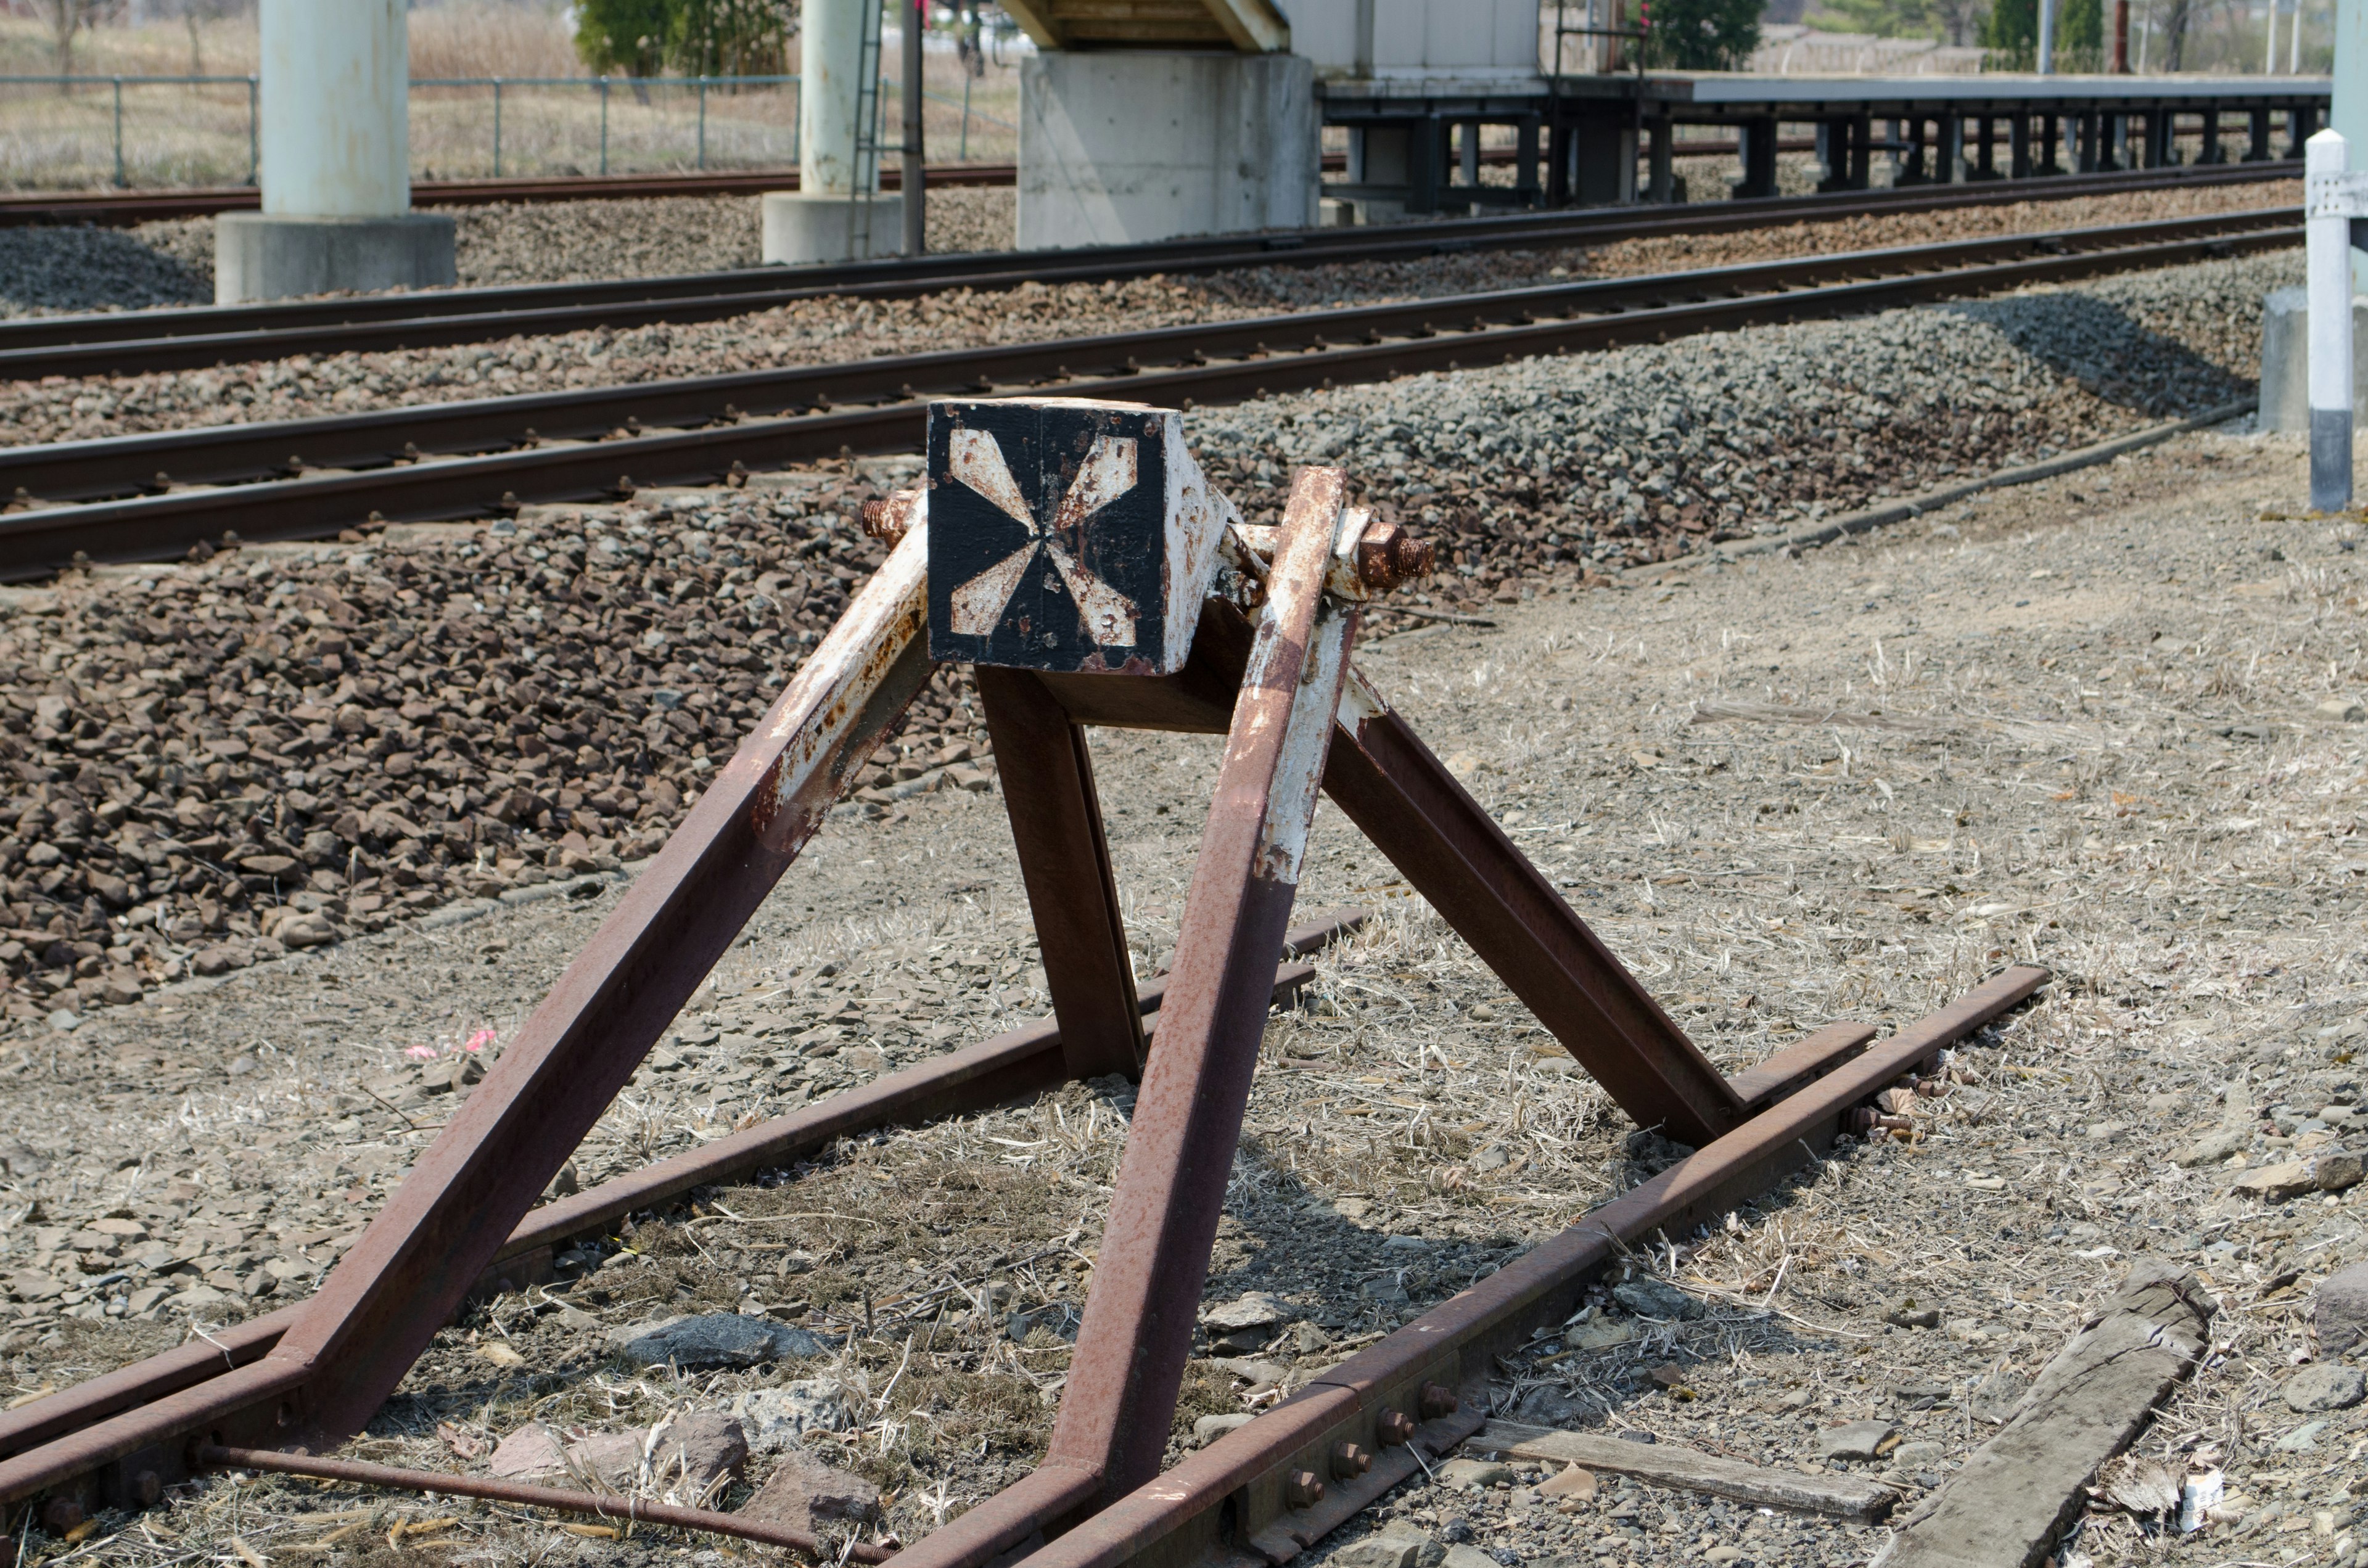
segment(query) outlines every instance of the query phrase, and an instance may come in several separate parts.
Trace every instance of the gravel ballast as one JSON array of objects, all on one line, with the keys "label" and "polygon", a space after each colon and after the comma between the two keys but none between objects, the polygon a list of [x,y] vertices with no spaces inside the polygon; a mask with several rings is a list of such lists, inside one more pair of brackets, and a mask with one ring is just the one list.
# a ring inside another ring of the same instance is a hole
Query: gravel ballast
[{"label": "gravel ballast", "polygon": [[[649,852],[880,553],[852,525],[860,502],[912,468],[908,461],[757,479],[745,490],[645,492],[628,506],[531,507],[516,521],[399,528],[365,543],[256,547],[180,565],[69,573],[50,589],[6,590],[0,752],[24,785],[0,844],[8,1015],[25,1021],[134,1000],[156,985],[558,874],[588,875]],[[1409,603],[1469,615],[1555,580],[1661,558],[2069,448],[2220,403],[2244,388],[2255,350],[2248,303],[2293,273],[2293,258],[2271,256],[1970,304],[1726,335],[1195,411],[1188,424],[1203,460],[1255,517],[1272,517],[1292,462],[1339,462],[1372,501],[1440,543],[1447,570]],[[882,775],[975,766],[961,683],[949,673]]]},{"label": "gravel ballast", "polygon": [[[1795,559],[1702,565],[1666,586],[1605,592],[1547,582],[1490,630],[1453,625],[1363,641],[1359,664],[1715,1062],[1734,1071],[1837,1017],[1904,1024],[2013,960],[2047,964],[2058,978],[2036,1004],[1966,1044],[1896,1138],[1850,1143],[1721,1224],[1639,1250],[1574,1321],[1499,1358],[1488,1398],[1513,1417],[1699,1449],[1756,1465],[1879,1477],[1910,1506],[1949,1478],[2137,1257],[2191,1267],[2219,1306],[2204,1366],[2138,1441],[2140,1459],[2226,1483],[2209,1528],[2185,1539],[2099,1502],[2069,1545],[2096,1562],[2331,1562],[2356,1521],[2368,1407],[2340,1403],[2368,1351],[2313,1342],[2311,1292],[2368,1255],[2368,1187],[2255,1195],[2279,1165],[2361,1148],[2362,724],[2351,720],[2367,586],[2356,519],[2307,517],[2302,443],[2214,431]],[[1108,1079],[976,1116],[843,1144],[810,1163],[700,1194],[565,1251],[551,1287],[479,1305],[446,1329],[356,1448],[357,1458],[484,1473],[495,1444],[533,1424],[615,1444],[668,1415],[803,1404],[813,1426],[719,1493],[729,1508],[794,1456],[859,1474],[907,1542],[1032,1467],[1044,1449],[1133,1099]],[[93,1016],[69,1035],[21,1030],[0,1051],[6,1195],[0,1352],[18,1390],[66,1384],[311,1290],[618,897],[609,885],[445,926],[403,926]],[[1329,807],[1313,835],[1302,909],[1354,901],[1381,912],[1268,1031],[1202,1303],[1234,1309],[1195,1342],[1170,1457],[1191,1447],[1197,1421],[1270,1403],[1679,1154],[1634,1129]],[[1008,1025],[1044,1007],[1000,801],[948,790],[829,824],[575,1157],[584,1184]],[[1440,1467],[1314,1549],[1316,1564],[1589,1562],[1811,1568],[1867,1562],[1884,1531],[1601,1477],[1593,1496],[1543,1490],[1541,1466]],[[254,1476],[173,1490],[153,1526],[105,1514],[109,1559],[155,1568],[190,1554],[365,1553],[404,1523],[485,1562],[660,1561],[710,1545],[654,1531],[593,1543],[513,1511]],[[1219,747],[1206,738],[1098,733],[1093,741],[1136,961],[1149,973],[1173,945]],[[771,1364],[674,1372],[622,1352],[655,1319],[758,1312],[815,1335]],[[1860,1422],[1899,1437],[1847,1446],[1832,1429]],[[1699,1310],[1639,1315],[1679,1290]],[[71,1550],[33,1528],[37,1562]]]},{"label": "gravel ballast", "polygon": [[[204,425],[287,419],[514,392],[533,392],[1183,324],[1192,322],[1558,282],[1574,278],[1676,272],[1776,257],[2251,209],[2298,199],[2291,183],[2081,199],[1799,225],[1739,233],[1622,241],[1599,249],[1477,252],[1412,261],[1349,264],[977,292],[958,289],[910,301],[815,300],[731,320],[504,339],[438,348],[328,356],[133,376],[62,377],[0,384],[0,427],[15,443],[81,439]],[[564,236],[587,207],[651,205],[586,203],[512,209],[520,238],[478,241],[513,257],[568,253]],[[635,256],[634,237],[651,233],[620,220],[611,249]],[[539,281],[523,269],[472,279],[463,281]],[[185,258],[180,265],[211,282],[210,262]],[[98,231],[78,230],[71,247],[97,244]],[[1006,193],[956,188],[947,200]],[[627,276],[670,268],[622,266]]]}]

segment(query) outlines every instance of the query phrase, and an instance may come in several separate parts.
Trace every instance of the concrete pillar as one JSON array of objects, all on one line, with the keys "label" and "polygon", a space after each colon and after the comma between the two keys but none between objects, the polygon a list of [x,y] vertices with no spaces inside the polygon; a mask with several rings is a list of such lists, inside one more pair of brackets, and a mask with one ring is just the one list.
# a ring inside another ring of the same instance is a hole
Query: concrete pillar
[{"label": "concrete pillar", "polygon": [[902,199],[878,193],[878,156],[860,156],[864,112],[877,116],[877,101],[864,90],[865,69],[877,78],[881,0],[804,0],[801,9],[799,89],[800,188],[793,192],[768,192],[760,199],[761,257],[770,263],[844,262],[895,255],[902,245]]},{"label": "concrete pillar", "polygon": [[1777,135],[1779,124],[1773,116],[1749,118],[1737,123],[1740,176],[1730,187],[1729,197],[1738,199],[1773,198],[1778,190]]},{"label": "concrete pillar", "polygon": [[221,214],[217,219],[216,295],[219,304],[328,292],[452,284],[456,276],[453,219],[409,211],[407,113],[407,6],[404,0],[262,0],[259,17],[261,212]]},{"label": "concrete pillar", "polygon": [[1634,204],[1636,199],[1637,127],[1632,116],[1622,108],[1573,119],[1568,154],[1571,160],[1568,178],[1572,202],[1583,206]]},{"label": "concrete pillar", "polygon": [[[2301,434],[2311,426],[2311,399],[2309,382],[2309,295],[2305,286],[2289,286],[2271,290],[2265,298],[2262,322],[2258,425],[2260,429]],[[2352,356],[2352,406],[2368,408],[2368,354]],[[2368,342],[2368,295],[2352,295],[2353,345]]]},{"label": "concrete pillar", "polygon": [[[2342,135],[2351,150],[2368,148],[2368,0],[2333,0],[2333,21],[2336,31],[2331,108],[2328,128]],[[2352,255],[2355,289],[2368,291],[2368,253],[2355,248]],[[2351,155],[2357,161],[2362,154],[2355,151]]]},{"label": "concrete pillar", "polygon": [[[1181,235],[1313,226],[1320,193],[1320,131],[1311,61],[1294,55],[1113,51],[1049,51],[1026,61],[1022,66],[1018,181],[1018,244],[1022,249],[1146,241]],[[1370,178],[1378,138],[1368,131],[1364,153]]]},{"label": "concrete pillar", "polygon": [[[1403,187],[1411,192],[1415,130],[1405,124],[1352,126],[1349,130],[1349,180],[1353,185]],[[1407,210],[1407,199],[1404,195],[1395,198],[1363,196],[1352,199],[1355,222],[1363,225],[1401,221]]]}]

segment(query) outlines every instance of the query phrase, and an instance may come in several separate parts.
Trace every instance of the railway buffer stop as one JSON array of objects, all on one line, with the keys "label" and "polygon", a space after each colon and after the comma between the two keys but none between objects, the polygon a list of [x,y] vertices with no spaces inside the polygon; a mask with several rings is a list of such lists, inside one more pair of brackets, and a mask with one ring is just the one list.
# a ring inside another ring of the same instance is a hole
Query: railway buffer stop
[{"label": "railway buffer stop", "polygon": [[407,124],[408,62],[406,0],[261,0],[259,149],[262,210],[222,213],[216,221],[216,302],[223,304],[333,292],[450,285],[456,281],[454,219],[411,210]]}]

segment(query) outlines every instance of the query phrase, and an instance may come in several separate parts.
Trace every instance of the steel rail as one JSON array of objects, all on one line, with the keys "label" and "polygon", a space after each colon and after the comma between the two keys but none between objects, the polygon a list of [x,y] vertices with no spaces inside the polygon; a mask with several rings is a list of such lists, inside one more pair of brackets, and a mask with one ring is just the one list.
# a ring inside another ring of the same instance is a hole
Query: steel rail
[{"label": "steel rail", "polygon": [[[405,1469],[372,1463],[207,1443],[199,1446],[193,1458],[200,1469],[248,1470],[361,1485],[404,1489],[589,1515],[606,1520],[649,1523],[707,1532],[790,1549],[825,1562],[837,1554],[815,1537],[738,1515],[612,1494],[580,1492],[497,1479]],[[845,1560],[871,1564],[885,1562],[896,1554],[892,1548],[857,1540],[848,1547]]]},{"label": "steel rail", "polygon": [[1144,367],[1429,334],[1805,288],[1871,276],[2292,227],[2301,210],[2283,209],[1836,253],[1668,273],[1610,278],[1179,325],[1151,330],[556,392],[423,404],[303,419],[225,425],[0,449],[0,495],[18,494],[47,503],[109,498],[182,485],[251,483],[312,468],[362,470],[432,457],[473,454],[541,440],[599,440],[621,429],[677,428],[836,405],[907,400],[916,392],[969,390],[985,379],[1006,384],[1084,375],[1133,374]]},{"label": "steel rail", "polygon": [[[799,170],[790,169],[716,171],[687,175],[654,174],[413,181],[409,187],[412,206],[419,208],[758,194],[801,188]],[[59,223],[122,226],[154,221],[260,210],[260,189],[247,186],[95,192],[13,193],[0,198],[0,227]],[[1016,183],[1017,165],[1007,162],[934,165],[926,173],[928,187],[1009,187]],[[891,163],[880,171],[884,189],[901,188],[901,168]]]},{"label": "steel rail", "polygon": [[[1851,1108],[2029,998],[2051,977],[2045,970],[2017,965],[1821,1075],[1661,1174],[1598,1209],[1497,1272],[1327,1372],[1280,1405],[1212,1444],[1014,1564],[1016,1568],[1121,1568],[1146,1562],[1172,1568],[1197,1562],[1282,1564],[1419,1468],[1405,1449],[1417,1444],[1438,1457],[1477,1428],[1497,1358],[1517,1352],[1536,1326],[1558,1322],[1576,1307],[1585,1283],[1630,1247],[1657,1233],[1676,1236],[1759,1193],[1830,1144]],[[1356,1443],[1377,1457],[1369,1474],[1343,1478],[1327,1461],[1343,1443]],[[1338,1478],[1312,1500],[1289,1495],[1293,1476]],[[1409,1430],[1407,1412],[1426,1417]]]},{"label": "steel rail", "polygon": [[[988,1108],[1058,1083],[1064,1077],[1061,1026],[1048,1017],[904,1070],[529,1210],[495,1256],[494,1267],[602,1232],[611,1223],[699,1188],[792,1160],[846,1136]],[[0,1414],[0,1460],[235,1369],[268,1355],[295,1318],[301,1307],[291,1305],[193,1339],[184,1346]],[[1301,960],[1359,928],[1365,912],[1349,907],[1292,928],[1274,975],[1273,999],[1281,1005],[1313,978],[1314,968]],[[1163,975],[1142,983],[1137,993],[1152,1034],[1169,979]]]},{"label": "steel rail", "polygon": [[[395,522],[483,516],[504,502],[596,500],[652,483],[712,483],[740,469],[773,468],[842,453],[912,450],[929,393],[1011,385],[1013,368],[1106,352],[1111,340],[1078,339],[1068,344],[970,351],[898,361],[906,377],[895,402],[575,445],[550,444],[490,455],[74,506],[34,507],[0,516],[0,579],[44,575],[83,554],[96,561],[170,558],[232,530],[247,540],[317,537],[357,525],[372,514]],[[1233,345],[1242,357],[1121,374],[1039,381],[1033,389],[1071,396],[1219,403],[1312,387],[1372,382],[1428,370],[1479,368],[1543,354],[1589,351],[1717,330],[1842,315],[2294,245],[2299,227],[2263,228],[1956,267],[1924,265],[1896,276],[1457,331],[1406,327],[1412,335],[1342,345],[1349,321],[1368,310],[1419,323],[1423,306],[1377,307],[1268,319],[1270,340],[1289,331],[1308,347],[1278,353],[1272,341],[1240,349],[1245,323],[1169,330],[1164,341],[1185,352],[1198,332]],[[889,373],[875,362],[842,368],[849,379]],[[1862,256],[1832,258],[1835,267],[1871,271]],[[1699,292],[1705,274],[1685,280]]]},{"label": "steel rail", "polygon": [[[790,168],[715,170],[687,174],[626,174],[414,181],[409,187],[414,207],[448,207],[502,203],[541,204],[581,200],[662,199],[717,195],[750,195],[801,189],[800,170]],[[17,192],[0,196],[0,226],[64,223],[107,226],[260,209],[260,190],[253,186],[92,191]],[[925,180],[929,188],[1008,187],[1017,184],[1017,165],[1007,162],[967,162],[930,165]],[[1735,155],[1738,146],[1731,139],[1679,142],[1675,156]],[[1495,166],[1518,162],[1516,148],[1483,148],[1480,161]],[[883,189],[902,188],[902,166],[891,162],[879,170]],[[1798,152],[1815,149],[1814,137],[1782,138],[1778,150]],[[1346,171],[1346,153],[1325,153],[1322,165],[1327,171]]]},{"label": "steel rail", "polygon": [[2092,176],[2059,176],[1960,186],[1763,199],[1652,211],[1634,208],[1569,210],[1365,228],[1294,230],[1048,252],[996,252],[814,267],[768,267],[639,279],[393,293],[261,305],[165,309],[37,318],[0,324],[0,376],[131,373],[270,358],[442,345],[519,335],[714,319],[823,297],[901,298],[957,289],[996,290],[1029,283],[1095,282],[1266,266],[1316,266],[1343,261],[1410,260],[1467,250],[1597,244],[1632,238],[1733,232],[1809,222],[2166,188],[2192,188],[2295,177],[2291,165],[2271,163]]},{"label": "steel rail", "polygon": [[[1834,1025],[1782,1051],[1759,1071],[1785,1074],[1814,1057],[1823,1070],[1732,1132],[1587,1216],[1537,1249],[1319,1378],[1284,1403],[1018,1561],[1014,1568],[1128,1568],[1148,1557],[1165,1563],[1221,1552],[1230,1562],[1286,1562],[1424,1466],[1407,1449],[1440,1459],[1478,1424],[1463,1410],[1489,1380],[1494,1358],[1518,1348],[1536,1324],[1559,1319],[1585,1283],[1628,1247],[1698,1222],[1771,1186],[1838,1134],[1853,1106],[2025,1001],[2049,978],[2044,970],[2018,966],[1863,1051],[1864,1026]],[[811,1539],[729,1514],[474,1477],[207,1444],[193,1456],[200,1468],[252,1470],[358,1484],[472,1497],[684,1528],[816,1552]],[[1083,1472],[1051,1463],[1003,1494],[1029,1524],[1075,1506],[1092,1486]],[[946,1556],[965,1532],[950,1527],[905,1552],[858,1542],[848,1555],[872,1564],[900,1554],[916,1564]],[[1331,1459],[1349,1441],[1381,1458],[1370,1471],[1344,1476]],[[1385,1415],[1412,1410],[1428,1417],[1393,1444]],[[1332,1490],[1318,1484],[1308,1497],[1307,1476],[1330,1477]],[[1230,1502],[1232,1519],[1211,1519]]]}]

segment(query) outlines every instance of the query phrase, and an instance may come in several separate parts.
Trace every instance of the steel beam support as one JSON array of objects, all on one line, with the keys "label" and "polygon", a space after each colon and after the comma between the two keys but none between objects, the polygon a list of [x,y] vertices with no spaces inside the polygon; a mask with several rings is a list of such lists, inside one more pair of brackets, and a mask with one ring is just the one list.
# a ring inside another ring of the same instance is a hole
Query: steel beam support
[{"label": "steel beam support", "polygon": [[1266,974],[1288,922],[1347,671],[1356,611],[1326,598],[1323,590],[1346,506],[1346,477],[1337,469],[1304,469],[1295,477],[1180,926],[1158,1045],[1138,1097],[1049,1460],[1099,1471],[1105,1496],[1131,1489],[1156,1475],[1164,1451],[1268,1011]]},{"label": "steel beam support", "polygon": [[1133,973],[1086,737],[1032,672],[981,665],[973,667],[996,757],[1008,786],[1002,790],[1070,1075],[1081,1079],[1114,1073],[1133,1079],[1141,1076],[1144,1046]]},{"label": "steel beam support", "polygon": [[1295,479],[1182,919],[1157,1050],[1144,1076],[1053,1435],[1044,1462],[1031,1476],[900,1553],[909,1568],[976,1568],[1153,1477],[1164,1451],[1266,1019],[1267,994],[1247,980],[1269,966],[1287,922],[1342,684],[1355,612],[1326,604],[1323,589],[1343,515],[1346,480],[1337,469],[1304,469]]},{"label": "steel beam support", "polygon": [[[611,1180],[530,1211],[503,1245],[495,1262],[555,1246],[691,1190],[789,1160],[860,1132],[985,1108],[1057,1084],[1065,1076],[1059,1028],[1043,1019]],[[0,1415],[0,1500],[11,1500],[73,1478],[120,1452],[165,1445],[174,1434],[149,1421],[142,1409],[194,1388],[222,1416],[235,1413],[241,1396],[222,1376],[263,1358],[295,1321],[300,1302]],[[1282,1006],[1314,975],[1312,966],[1296,960],[1358,927],[1365,917],[1361,910],[1331,912],[1290,930],[1273,981],[1274,1001]],[[123,1437],[114,1449],[85,1443],[80,1434],[113,1420]],[[1137,994],[1146,1015],[1156,1010],[1167,983],[1163,976],[1144,983]],[[184,1429],[203,1431],[213,1420],[200,1409]],[[159,1463],[177,1479],[176,1458],[160,1455]]]},{"label": "steel beam support", "polygon": [[1325,780],[1331,798],[1639,1126],[1656,1128],[1676,1141],[1701,1147],[1741,1120],[1744,1103],[1725,1079],[1579,918],[1408,726],[1360,681],[1345,708]]},{"label": "steel beam support", "polygon": [[359,1431],[445,1322],[820,824],[847,778],[926,682],[926,525],[916,526],[892,554],[588,944],[353,1248],[339,1262],[266,1364],[307,1374],[292,1428],[278,1438],[327,1449]]},{"label": "steel beam support", "polygon": [[[1417,1426],[1410,1443],[1440,1457],[1478,1425],[1473,1406],[1496,1372],[1495,1358],[1519,1349],[1535,1325],[1557,1321],[1576,1305],[1587,1282],[1608,1263],[1656,1233],[1677,1234],[1760,1192],[1830,1142],[1851,1108],[2027,999],[2049,977],[2043,969],[2013,968],[1833,1070],[1651,1180],[1604,1205],[1513,1263],[1331,1370],[1275,1409],[1212,1444],[1017,1564],[1015,1568],[1118,1568],[1223,1559],[1235,1562],[1280,1562],[1308,1548],[1355,1512],[1355,1494],[1294,1507],[1283,1483],[1293,1470],[1326,1473],[1326,1455],[1338,1443],[1353,1440],[1387,1458],[1379,1430],[1383,1415],[1418,1410],[1425,1384],[1463,1395],[1458,1410]],[[1403,1462],[1385,1483],[1416,1469]]]}]

